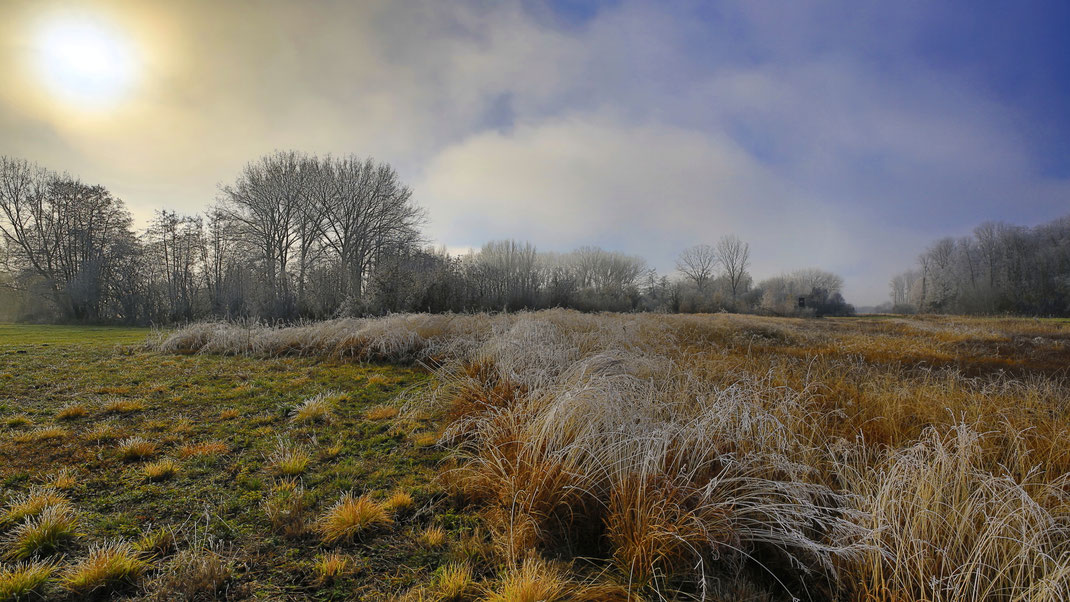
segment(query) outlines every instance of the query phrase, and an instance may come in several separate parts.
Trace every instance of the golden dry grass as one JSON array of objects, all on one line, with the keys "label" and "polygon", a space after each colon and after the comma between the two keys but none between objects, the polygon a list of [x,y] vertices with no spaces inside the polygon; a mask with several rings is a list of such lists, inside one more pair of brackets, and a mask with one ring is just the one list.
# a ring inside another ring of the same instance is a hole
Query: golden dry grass
[{"label": "golden dry grass", "polygon": [[352,563],[349,557],[341,553],[335,552],[329,552],[318,558],[314,562],[312,570],[314,583],[320,586],[324,586],[333,583],[336,579],[345,574],[350,570]]},{"label": "golden dry grass", "polygon": [[311,455],[306,447],[283,439],[279,439],[274,449],[268,458],[269,465],[277,475],[291,477],[300,475],[306,471],[311,461]]},{"label": "golden dry grass", "polygon": [[262,502],[261,506],[271,525],[273,531],[291,537],[299,537],[307,531],[307,516],[309,509],[309,500],[304,488],[291,481],[282,481],[274,490],[271,495]]},{"label": "golden dry grass", "polygon": [[41,597],[39,593],[41,589],[52,576],[56,568],[54,562],[42,561],[22,562],[0,567],[0,601],[28,600]]},{"label": "golden dry grass", "polygon": [[435,576],[432,585],[432,589],[435,599],[445,602],[461,602],[472,599],[478,588],[470,565],[466,563],[451,562],[441,567]]},{"label": "golden dry grass", "polygon": [[318,423],[323,424],[331,422],[334,416],[333,406],[340,394],[333,392],[328,392],[306,399],[291,412],[291,420],[296,423],[307,424],[314,424]]},{"label": "golden dry grass", "polygon": [[0,518],[0,527],[11,526],[28,518],[36,516],[50,506],[69,506],[70,504],[66,496],[54,487],[35,487],[25,493],[14,495],[7,503]]},{"label": "golden dry grass", "polygon": [[390,526],[393,522],[388,509],[368,496],[354,496],[347,494],[326,511],[317,522],[317,529],[321,535],[323,542],[327,544],[335,544],[341,542],[350,541],[374,529]]},{"label": "golden dry grass", "polygon": [[57,420],[67,421],[82,418],[89,414],[89,410],[84,405],[78,404],[67,406],[58,411],[55,416]]},{"label": "golden dry grass", "polygon": [[[477,508],[490,539],[463,538],[449,549],[485,580],[481,592],[487,600],[628,599],[613,582],[625,583],[643,596],[656,599],[734,598],[970,601],[1067,599],[1070,591],[1070,505],[1065,494],[1070,473],[1069,336],[1065,322],[937,317],[811,320],[749,316],[592,315],[553,310],[509,315],[403,316],[268,328],[200,324],[160,342],[160,349],[272,356],[285,353],[423,363],[435,367],[434,385],[364,414],[366,420],[390,420],[389,408],[405,407],[390,434],[405,434],[412,447],[442,450],[450,470],[440,479],[458,508]],[[582,556],[595,571],[538,559],[540,554],[556,558]],[[366,383],[385,386],[390,378],[373,376]],[[413,589],[434,600],[435,587]]]},{"label": "golden dry grass", "polygon": [[175,476],[181,469],[180,465],[175,461],[169,458],[165,458],[157,461],[148,463],[143,466],[141,470],[144,477],[147,481],[156,482],[167,480]]},{"label": "golden dry grass", "polygon": [[17,561],[24,560],[37,556],[45,556],[56,552],[77,537],[78,520],[73,508],[65,504],[58,504],[45,507],[41,512],[34,516],[27,518],[10,530],[4,540],[5,551],[3,555],[5,559]]},{"label": "golden dry grass", "polygon": [[127,414],[144,411],[146,407],[145,403],[141,400],[121,399],[115,399],[104,406],[103,411],[107,414]]},{"label": "golden dry grass", "polygon": [[395,407],[389,406],[379,406],[368,410],[365,414],[365,418],[369,420],[376,421],[390,419],[395,417],[399,414],[399,410]]},{"label": "golden dry grass", "polygon": [[158,453],[158,446],[155,442],[147,440],[141,437],[135,436],[124,439],[117,444],[117,451],[121,459],[125,461],[135,461],[150,458]]},{"label": "golden dry grass", "polygon": [[427,548],[437,548],[445,545],[447,540],[446,531],[440,526],[430,526],[421,532],[418,539],[420,544]]},{"label": "golden dry grass", "polygon": [[228,452],[229,448],[227,444],[221,441],[207,441],[196,443],[186,444],[179,448],[178,452],[180,457],[185,458],[222,455]]},{"label": "golden dry grass", "polygon": [[403,512],[409,510],[413,507],[414,500],[411,494],[405,491],[398,490],[392,493],[383,503],[384,508],[392,512]]},{"label": "golden dry grass", "polygon": [[132,585],[149,565],[129,543],[120,541],[101,544],[91,547],[86,557],[65,571],[62,580],[63,587],[71,593],[85,596],[126,585]]}]

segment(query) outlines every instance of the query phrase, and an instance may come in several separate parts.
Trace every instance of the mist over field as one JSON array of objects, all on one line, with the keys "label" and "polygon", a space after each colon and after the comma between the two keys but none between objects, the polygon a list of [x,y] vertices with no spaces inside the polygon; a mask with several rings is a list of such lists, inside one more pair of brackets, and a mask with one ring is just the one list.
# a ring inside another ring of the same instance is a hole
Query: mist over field
[{"label": "mist over field", "polygon": [[0,6],[0,600],[356,600],[406,602],[665,602],[669,601],[1052,602],[1070,600],[1070,101],[1070,5],[1059,3],[652,2],[636,0],[286,1],[7,0]]}]

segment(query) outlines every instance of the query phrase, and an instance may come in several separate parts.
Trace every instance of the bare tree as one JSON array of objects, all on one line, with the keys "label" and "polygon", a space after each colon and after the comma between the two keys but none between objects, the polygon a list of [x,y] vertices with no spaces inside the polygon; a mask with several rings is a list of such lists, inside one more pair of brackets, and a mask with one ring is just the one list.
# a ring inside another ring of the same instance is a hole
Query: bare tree
[{"label": "bare tree", "polygon": [[402,183],[399,175],[390,165],[350,156],[342,159],[321,161],[312,181],[312,195],[321,217],[317,222],[322,242],[341,267],[346,291],[352,300],[360,299],[367,278],[376,261],[387,251],[395,252],[399,245],[418,243],[418,227],[423,224],[424,214],[412,201],[412,191]]},{"label": "bare tree", "polygon": [[223,188],[223,205],[232,221],[239,226],[241,233],[259,252],[268,289],[275,302],[288,300],[290,291],[289,270],[291,255],[300,239],[305,218],[303,212],[307,206],[306,173],[301,156],[291,151],[274,153],[246,166],[234,185]]},{"label": "bare tree", "polygon": [[7,241],[17,267],[44,281],[51,301],[68,317],[79,319],[102,319],[109,316],[108,304],[114,302],[113,276],[123,254],[135,251],[137,246],[131,228],[132,220],[122,203],[101,186],[90,186],[68,176],[61,176],[24,161],[0,157],[0,232]]},{"label": "bare tree", "polygon": [[717,261],[717,251],[709,245],[702,244],[690,247],[684,250],[677,259],[676,266],[678,270],[695,283],[696,287],[701,291],[705,291],[712,278]]},{"label": "bare tree", "polygon": [[718,261],[725,270],[732,296],[733,303],[735,303],[739,289],[748,279],[747,269],[749,265],[749,244],[744,242],[734,235],[726,235],[719,240],[716,251]]}]

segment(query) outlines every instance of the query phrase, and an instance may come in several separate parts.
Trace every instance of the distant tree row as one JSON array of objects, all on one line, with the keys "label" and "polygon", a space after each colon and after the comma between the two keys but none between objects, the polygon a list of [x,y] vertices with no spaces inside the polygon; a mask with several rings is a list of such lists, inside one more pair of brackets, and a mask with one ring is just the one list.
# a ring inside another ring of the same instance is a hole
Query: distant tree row
[{"label": "distant tree row", "polygon": [[939,239],[919,256],[917,266],[894,277],[890,283],[890,309],[899,312],[978,314],[1008,313],[1030,315],[1070,315],[1070,215],[1033,228],[986,222],[975,229],[971,237]]},{"label": "distant tree row", "polygon": [[685,250],[678,259],[679,279],[655,273],[641,258],[587,246],[565,254],[539,252],[530,243],[507,240],[491,242],[461,257],[425,246],[420,231],[425,216],[395,170],[386,164],[354,157],[319,157],[279,151],[248,164],[204,214],[189,216],[160,209],[143,232],[136,233],[124,204],[105,189],[18,159],[0,158],[0,302],[7,310],[3,317],[44,321],[171,323],[211,317],[285,320],[408,311],[488,311],[567,307],[588,311],[667,311],[674,312],[753,311],[786,315],[806,314],[837,315],[853,311],[841,296],[842,278],[819,270],[804,270],[752,284],[749,245],[733,235],[722,237],[715,246],[701,245]]}]

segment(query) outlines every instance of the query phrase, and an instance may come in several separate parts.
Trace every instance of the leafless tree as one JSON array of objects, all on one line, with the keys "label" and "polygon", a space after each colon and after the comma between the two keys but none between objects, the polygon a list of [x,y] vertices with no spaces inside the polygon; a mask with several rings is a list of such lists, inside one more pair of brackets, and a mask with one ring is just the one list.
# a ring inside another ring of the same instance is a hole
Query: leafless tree
[{"label": "leafless tree", "polygon": [[0,232],[7,241],[18,268],[44,281],[51,300],[64,315],[77,319],[100,319],[106,316],[105,305],[114,301],[111,277],[123,254],[136,248],[131,226],[132,220],[122,203],[101,186],[90,186],[68,176],[61,176],[24,161],[0,157]]},{"label": "leafless tree", "polygon": [[725,270],[732,296],[733,304],[735,303],[740,288],[748,279],[747,269],[749,265],[749,244],[744,242],[734,235],[725,235],[718,241],[716,252],[718,261]]},{"label": "leafless tree", "polygon": [[412,201],[412,191],[402,183],[399,175],[390,165],[350,156],[342,159],[321,161],[312,180],[313,199],[320,217],[317,222],[324,246],[341,266],[344,286],[351,299],[361,299],[365,282],[378,259],[388,250],[394,250],[400,245],[418,243],[418,227],[423,224],[424,214]]},{"label": "leafless tree", "polygon": [[716,249],[709,245],[702,244],[687,248],[680,255],[676,263],[677,269],[693,282],[700,291],[705,291],[712,279],[718,258]]},{"label": "leafless tree", "polygon": [[245,166],[235,184],[223,188],[223,205],[229,217],[239,228],[245,239],[258,250],[269,290],[275,299],[288,299],[291,288],[289,273],[292,252],[299,241],[305,219],[307,174],[301,158],[296,152],[275,152]]}]

